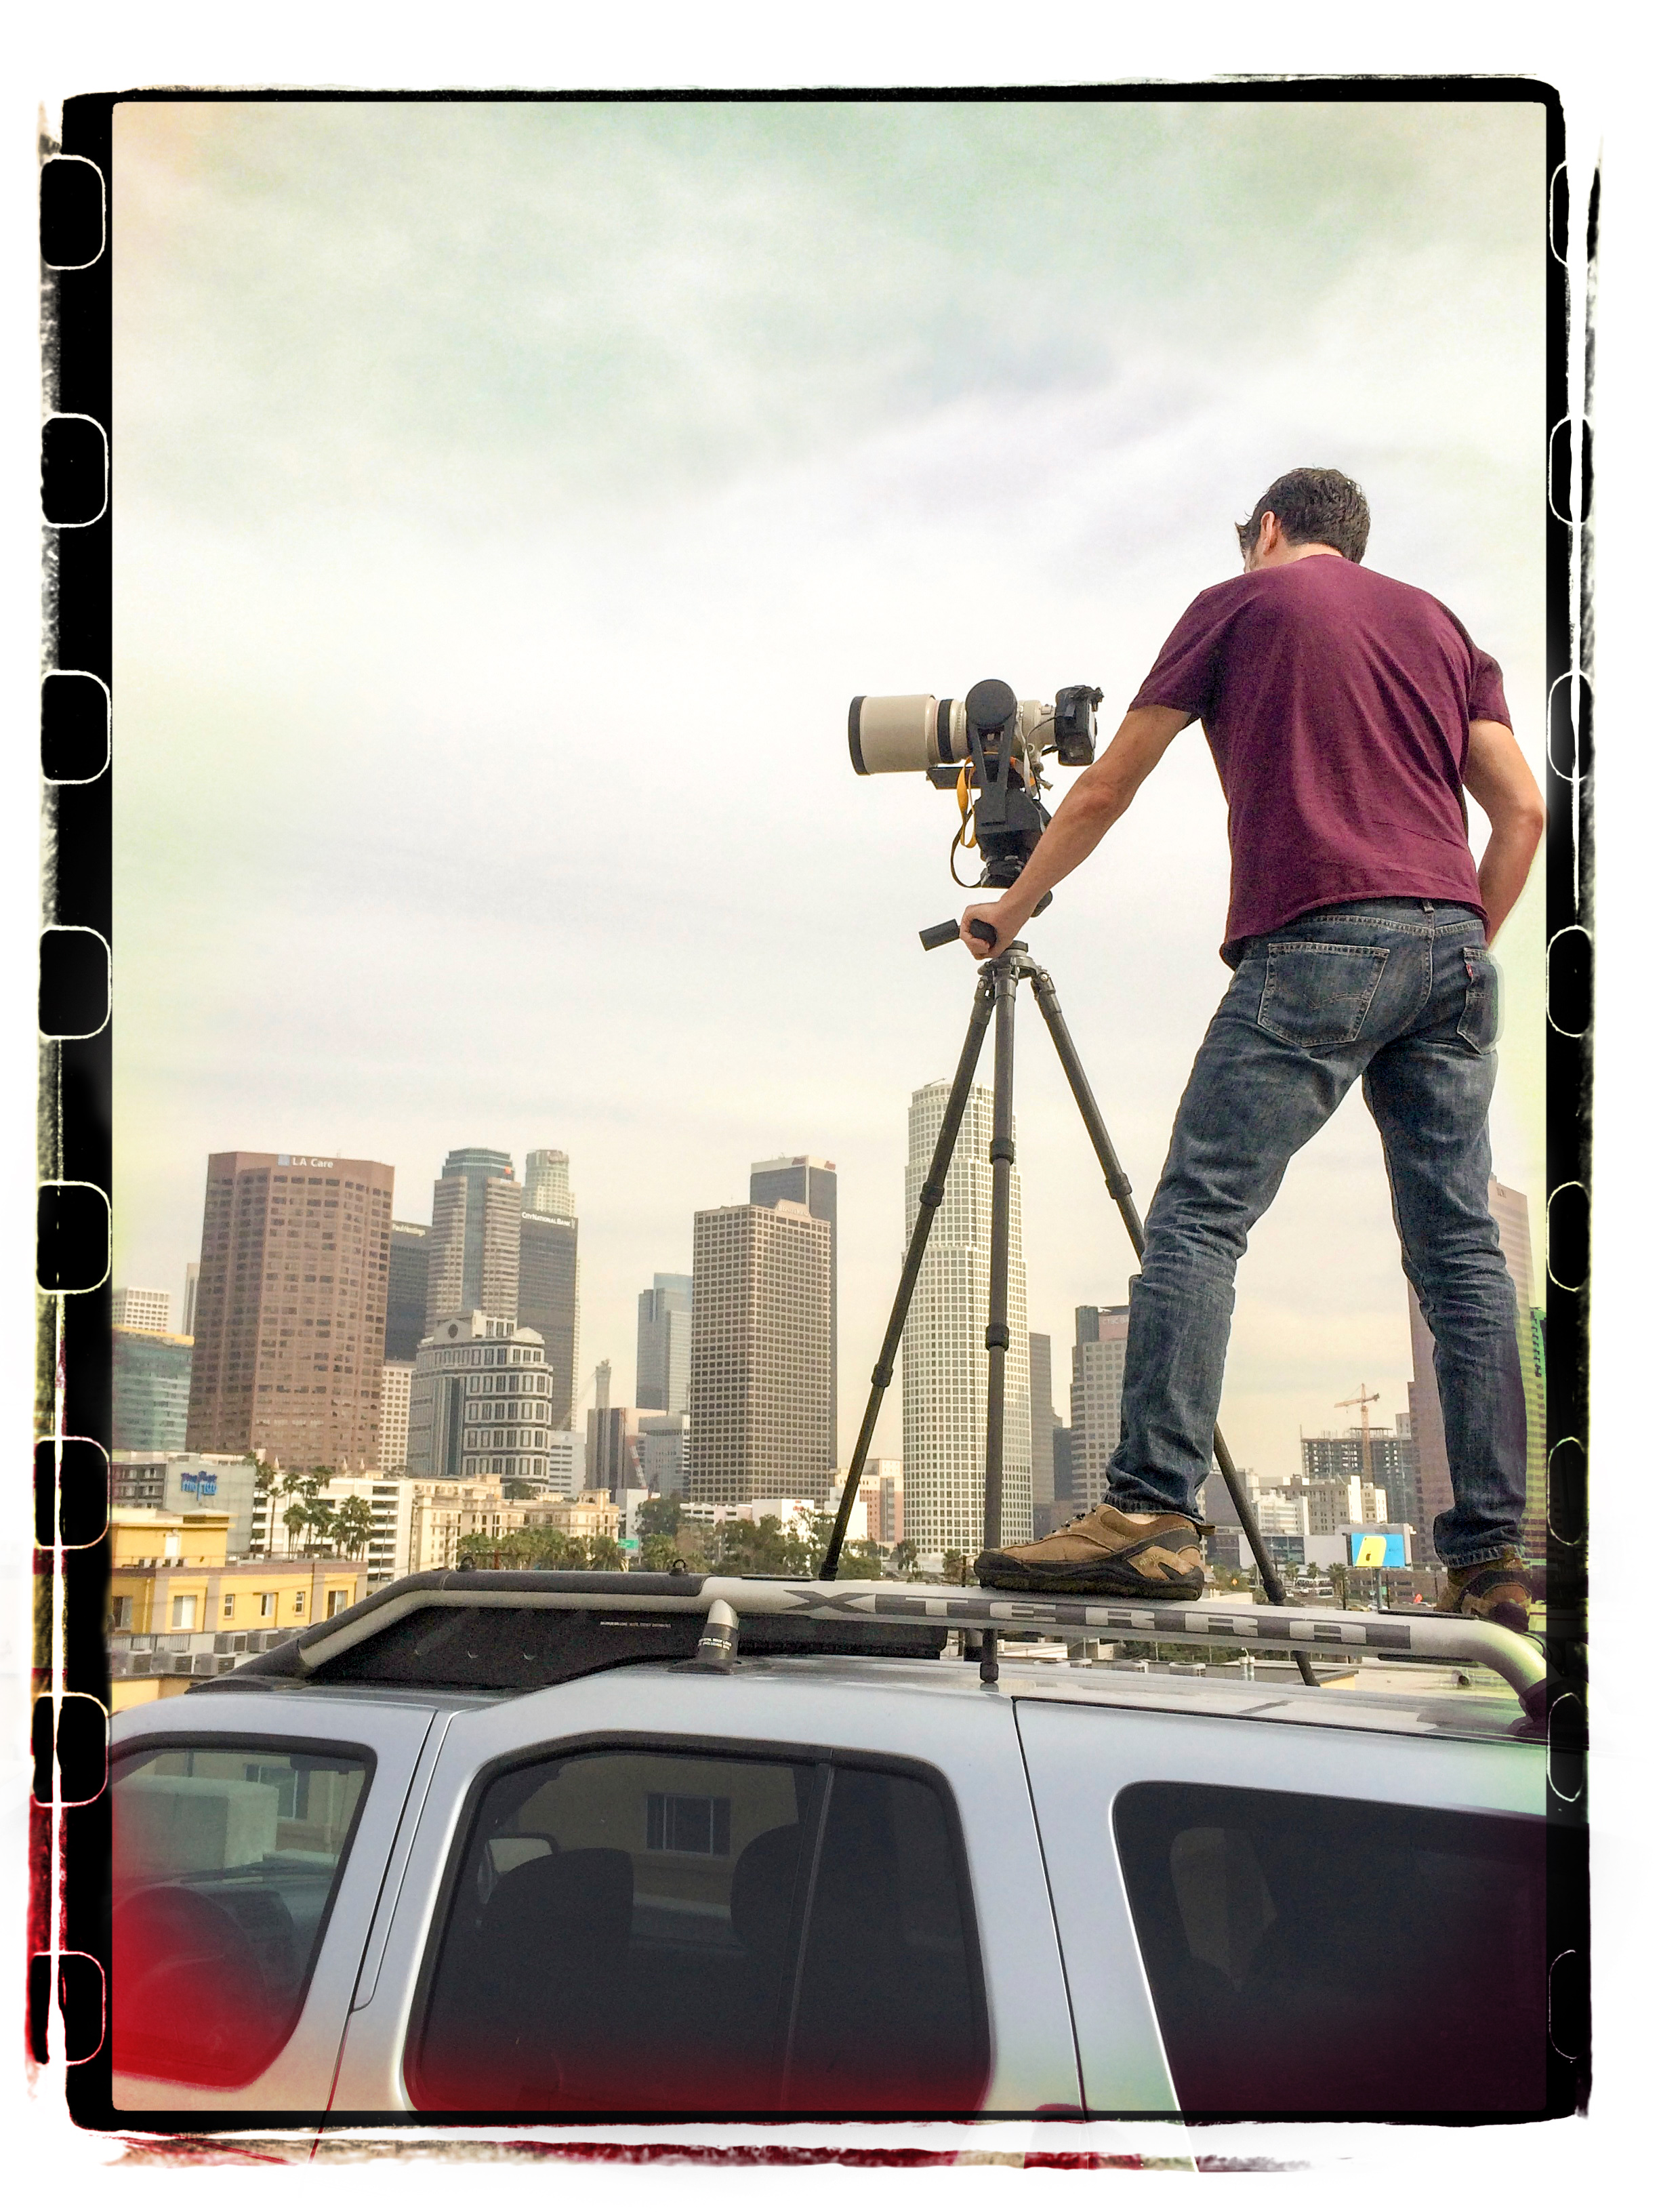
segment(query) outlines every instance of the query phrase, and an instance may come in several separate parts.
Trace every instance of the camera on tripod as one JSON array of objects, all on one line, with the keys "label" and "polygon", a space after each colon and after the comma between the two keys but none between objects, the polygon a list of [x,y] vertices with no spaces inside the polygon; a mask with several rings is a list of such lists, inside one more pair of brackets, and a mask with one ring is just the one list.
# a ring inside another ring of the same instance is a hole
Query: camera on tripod
[{"label": "camera on tripod", "polygon": [[1041,757],[1052,753],[1063,766],[1085,766],[1095,758],[1095,712],[1103,695],[1097,688],[1078,685],[1060,688],[1053,703],[1018,700],[1010,686],[996,678],[976,683],[963,699],[939,699],[930,695],[855,697],[848,713],[848,741],[854,769],[860,775],[922,772],[936,787],[957,791],[962,821],[952,846],[952,873],[957,847],[980,851],[983,867],[978,884],[1005,890],[1015,882],[1050,817],[1039,796],[1045,785]]}]

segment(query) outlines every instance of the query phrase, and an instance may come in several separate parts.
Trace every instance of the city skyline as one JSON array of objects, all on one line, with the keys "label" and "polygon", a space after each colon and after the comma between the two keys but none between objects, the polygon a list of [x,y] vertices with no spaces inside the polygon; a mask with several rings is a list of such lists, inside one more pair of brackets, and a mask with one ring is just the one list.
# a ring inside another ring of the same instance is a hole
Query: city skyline
[{"label": "city skyline", "polygon": [[[1536,1427],[1540,1434],[1543,1390],[1541,1349],[1534,1349],[1530,1304],[1532,1284],[1528,1213],[1524,1194],[1492,1178],[1494,1212],[1499,1224],[1500,1239],[1517,1291],[1517,1328],[1522,1340],[1522,1362],[1527,1378],[1529,1428]],[[1381,1374],[1386,1412],[1380,1418],[1384,1424],[1396,1416],[1410,1420],[1423,1375],[1432,1372],[1426,1354],[1429,1341],[1402,1273],[1400,1284],[1409,1311],[1405,1334],[1407,1357],[1404,1373]],[[1278,1479],[1299,1466],[1301,1441],[1306,1436],[1334,1433],[1328,1415],[1342,1401],[1333,1400],[1328,1407],[1310,1397],[1309,1403],[1295,1414],[1294,1443],[1274,1455],[1241,1449],[1236,1455],[1243,1464],[1261,1465],[1270,1480]],[[428,1334],[423,1324],[406,1352],[393,1344],[400,1241],[407,1251],[410,1238],[430,1237],[429,1224],[407,1222],[399,1217],[392,1220],[390,1279],[386,1298],[386,1359],[412,1361],[417,1344]],[[890,1433],[896,1443],[900,1423],[895,1391],[888,1395],[883,1421],[878,1426],[878,1440]],[[844,1375],[841,1378],[842,1401],[854,1402],[858,1413],[862,1411],[866,1386],[864,1376],[854,1376],[850,1384]],[[573,1370],[566,1366],[571,1354],[560,1348],[550,1348],[547,1364],[559,1375]],[[112,1297],[129,1296],[149,1303],[168,1294],[133,1289],[117,1284]],[[665,1275],[659,1269],[653,1274],[657,1285],[690,1283],[690,1275]],[[585,1416],[586,1395],[570,1409],[568,1419],[579,1427]],[[1066,1419],[1068,1386],[1062,1384],[1057,1393],[1061,1401],[1054,1409],[1063,1422]],[[164,1332],[126,1325],[124,1333],[129,1337],[160,1336]],[[636,1294],[634,1328],[637,1345],[641,1327],[641,1299],[651,1294]],[[1536,1486],[1537,1469],[1529,1468],[1529,1524],[1537,1512],[1531,1496]],[[1425,1426],[1432,1440],[1437,1428],[1437,1406],[1433,1406]],[[491,1148],[487,1155],[491,1162],[502,1162],[511,1170],[511,1156]],[[187,1263],[191,1293],[195,1291],[200,1263]],[[1439,1499],[1434,1474],[1430,1471],[1430,1494],[1442,1503],[1449,1502],[1449,1492]],[[559,1153],[544,1156],[561,1162],[561,1172],[568,1175],[568,1155]],[[587,1394],[593,1389],[593,1374],[575,1376],[577,1386],[586,1382]],[[1535,1435],[1532,1439],[1531,1457],[1541,1463],[1540,1444]],[[1085,1473],[1082,1461],[1074,1463],[1071,1480],[1075,1483]],[[191,1340],[180,1334],[167,1339],[173,1345],[187,1346]],[[460,1156],[454,1146],[446,1148],[446,1164]],[[1070,1360],[1074,1348],[1070,1338],[1061,1338]],[[482,1160],[485,1154],[475,1147],[463,1150]],[[1074,1310],[1077,1316],[1096,1310],[1087,1304]],[[1224,1397],[1222,1417],[1224,1430],[1227,1425],[1227,1403]],[[422,1279],[425,1279],[427,1254],[422,1252]],[[394,1186],[392,1204],[395,1213],[398,1202]],[[751,1189],[754,1186],[754,1169],[748,1178]],[[1435,1448],[1431,1440],[1429,1446],[1431,1462]],[[1109,1455],[1110,1442],[1104,1445],[1104,1455]],[[612,1354],[609,1364],[615,1366],[617,1355]],[[434,1182],[434,1196],[441,1177]],[[1103,1315],[1112,1309],[1098,1307]],[[672,1241],[659,1237],[657,1243]],[[570,1342],[568,1329],[563,1341]],[[824,1164],[814,1158],[813,1165]]]}]

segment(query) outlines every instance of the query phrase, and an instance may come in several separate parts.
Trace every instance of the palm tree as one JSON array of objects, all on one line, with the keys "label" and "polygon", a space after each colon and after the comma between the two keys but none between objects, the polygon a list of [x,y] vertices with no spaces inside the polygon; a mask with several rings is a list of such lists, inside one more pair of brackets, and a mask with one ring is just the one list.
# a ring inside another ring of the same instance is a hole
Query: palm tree
[{"label": "palm tree", "polygon": [[333,1514],[332,1531],[335,1542],[345,1557],[357,1557],[362,1554],[373,1529],[373,1511],[368,1501],[355,1492],[341,1503]]},{"label": "palm tree", "polygon": [[292,1554],[294,1535],[305,1523],[304,1506],[297,1502],[307,1494],[307,1478],[292,1470],[276,1485],[277,1494],[288,1498],[290,1504],[282,1516],[284,1527],[289,1532],[288,1552]]},{"label": "palm tree", "polygon": [[272,1548],[270,1504],[270,1495],[276,1485],[277,1471],[269,1462],[255,1458],[254,1486],[256,1500],[264,1502],[266,1507],[266,1548],[268,1556]]}]

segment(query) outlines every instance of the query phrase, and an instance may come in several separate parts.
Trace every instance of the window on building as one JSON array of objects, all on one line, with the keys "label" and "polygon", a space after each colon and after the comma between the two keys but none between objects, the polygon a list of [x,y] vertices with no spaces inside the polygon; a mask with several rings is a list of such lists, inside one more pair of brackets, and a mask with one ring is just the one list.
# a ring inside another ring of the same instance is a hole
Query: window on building
[{"label": "window on building", "polygon": [[343,1589],[333,1589],[327,1593],[326,1607],[326,1617],[331,1618],[345,1610],[350,1603],[350,1592]]},{"label": "window on building", "polygon": [[281,2051],[298,2019],[372,1764],[366,1751],[327,1757],[279,1748],[264,1741],[242,1747],[175,1748],[117,1759],[112,1776],[112,1832],[111,2025],[116,2069],[141,2076],[222,2088],[253,2081]]},{"label": "window on building", "polygon": [[198,1601],[194,1594],[173,1597],[171,1607],[170,1624],[174,1631],[194,1631],[196,1625]]},{"label": "window on building", "polygon": [[222,1617],[228,1620],[234,1617],[235,1607],[235,1596],[234,1592],[227,1592],[222,1598]]},{"label": "window on building", "polygon": [[110,1601],[109,1624],[113,1629],[130,1629],[132,1624],[133,1610],[133,1600],[130,1595],[112,1596]]},{"label": "window on building", "polygon": [[427,2110],[639,2111],[672,2112],[904,2111],[961,2114],[977,2109],[988,2077],[987,2035],[965,1874],[948,1800],[933,1778],[806,1759],[785,1762],[664,1747],[585,1752],[506,1771],[486,1791],[465,1846],[423,2022],[405,2065],[416,2106]]},{"label": "window on building", "polygon": [[293,1611],[295,1615],[303,1615],[306,1610],[306,1592],[302,1589],[298,1589],[294,1593],[293,1604]]}]

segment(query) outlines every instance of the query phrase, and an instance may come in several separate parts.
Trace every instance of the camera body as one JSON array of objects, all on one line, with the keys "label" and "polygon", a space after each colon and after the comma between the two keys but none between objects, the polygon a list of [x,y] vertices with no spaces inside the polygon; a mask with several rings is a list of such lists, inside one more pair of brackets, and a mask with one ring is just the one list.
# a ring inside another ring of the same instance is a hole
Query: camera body
[{"label": "camera body", "polygon": [[848,741],[853,766],[859,775],[921,772],[939,789],[963,789],[972,793],[973,842],[982,854],[983,885],[1005,890],[1015,882],[1049,817],[1040,799],[1042,755],[1052,752],[1063,766],[1086,766],[1095,757],[1095,712],[1103,694],[1089,685],[1062,687],[1052,704],[1018,698],[1000,679],[984,679],[961,699],[939,699],[931,695],[859,696],[849,707]]}]

